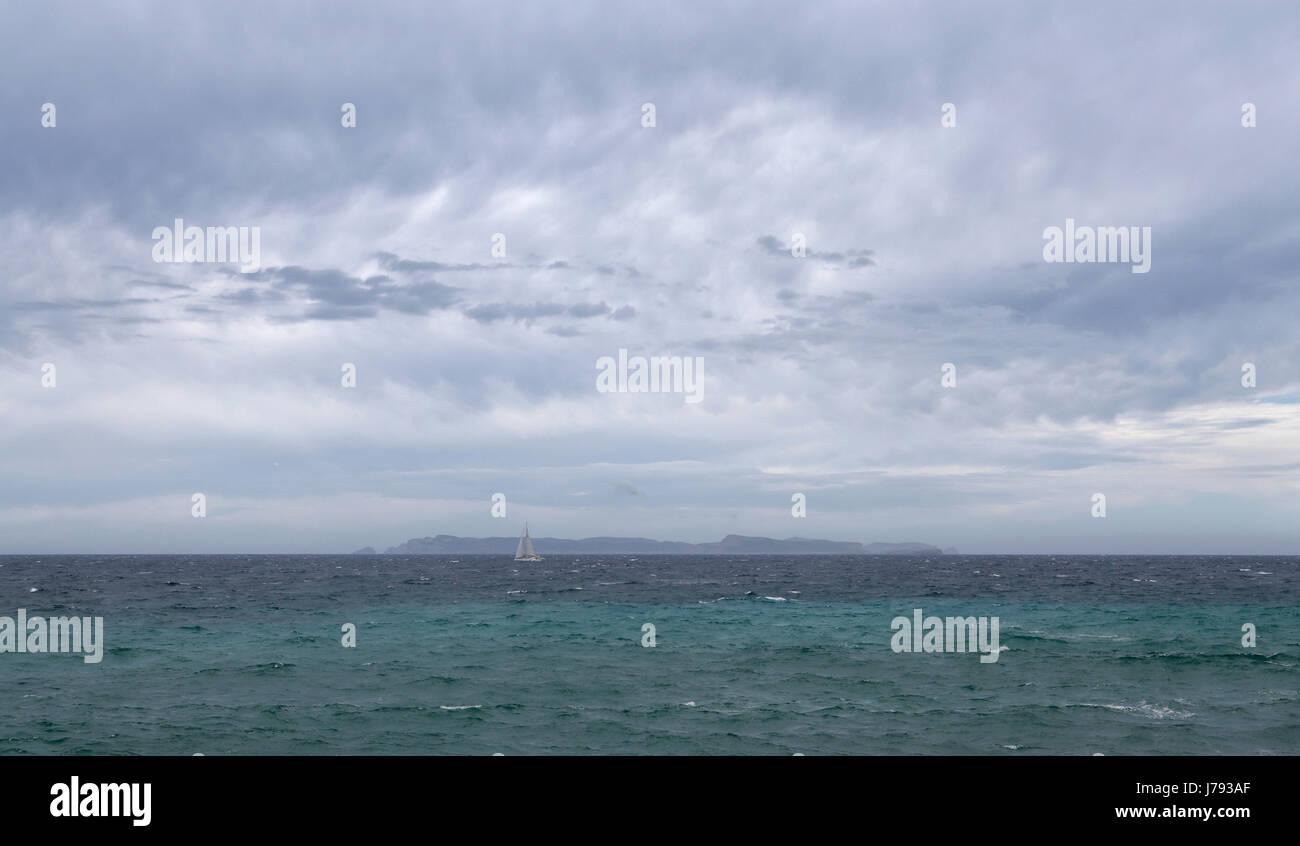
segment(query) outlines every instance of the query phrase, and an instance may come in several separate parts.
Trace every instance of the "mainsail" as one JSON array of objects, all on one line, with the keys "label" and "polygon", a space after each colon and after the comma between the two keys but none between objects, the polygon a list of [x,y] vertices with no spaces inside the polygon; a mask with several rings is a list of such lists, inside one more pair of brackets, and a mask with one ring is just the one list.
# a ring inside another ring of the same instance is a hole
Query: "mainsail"
[{"label": "mainsail", "polygon": [[524,533],[519,542],[514,560],[541,560],[541,557],[537,555],[534,549],[532,541],[526,524]]}]

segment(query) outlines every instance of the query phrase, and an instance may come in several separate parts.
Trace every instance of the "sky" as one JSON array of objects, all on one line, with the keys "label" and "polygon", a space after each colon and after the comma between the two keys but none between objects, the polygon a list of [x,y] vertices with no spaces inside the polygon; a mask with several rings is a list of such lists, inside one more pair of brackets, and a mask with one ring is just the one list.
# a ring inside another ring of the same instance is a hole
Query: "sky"
[{"label": "sky", "polygon": [[[0,259],[0,553],[344,552],[438,534],[579,537],[618,534],[702,543],[733,534],[935,544],[969,553],[1300,553],[1300,102],[1300,18],[1289,4],[643,3],[92,4],[51,2],[0,6]],[[1150,227],[1150,272],[1122,263],[1046,262],[1044,230],[1077,225]],[[597,361],[620,354],[702,360],[702,394],[598,391]],[[184,225],[258,229],[257,270],[222,261],[156,262],[154,230]],[[492,516],[493,494],[505,495],[505,517]]]}]

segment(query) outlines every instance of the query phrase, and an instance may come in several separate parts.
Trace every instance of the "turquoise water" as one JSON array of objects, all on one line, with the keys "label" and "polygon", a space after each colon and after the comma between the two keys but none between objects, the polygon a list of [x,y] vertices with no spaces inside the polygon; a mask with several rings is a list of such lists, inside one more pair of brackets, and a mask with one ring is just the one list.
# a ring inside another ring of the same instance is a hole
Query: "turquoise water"
[{"label": "turquoise water", "polygon": [[[663,603],[517,599],[441,603],[407,590],[399,601],[350,606],[345,595],[332,597],[328,609],[191,609],[189,622],[142,607],[106,618],[107,651],[101,664],[84,664],[78,655],[0,655],[4,708],[0,721],[0,752],[50,754],[834,754],[1295,754],[1300,751],[1300,682],[1295,608],[1286,605],[1145,603],[1107,605],[919,597],[850,601],[744,598]],[[896,654],[890,648],[890,621],[919,607],[932,614],[999,616],[1003,650],[997,663],[981,664],[976,653]],[[340,625],[357,625],[357,647],[342,647]],[[1258,647],[1242,648],[1241,625],[1257,626]],[[641,646],[645,622],[656,626],[656,646]]]}]

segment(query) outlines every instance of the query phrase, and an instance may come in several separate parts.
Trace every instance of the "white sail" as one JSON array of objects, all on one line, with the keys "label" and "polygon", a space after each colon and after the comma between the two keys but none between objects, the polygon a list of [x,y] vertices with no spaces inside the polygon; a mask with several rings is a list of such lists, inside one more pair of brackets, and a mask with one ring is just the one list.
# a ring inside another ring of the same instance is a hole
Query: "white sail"
[{"label": "white sail", "polygon": [[529,532],[526,524],[524,533],[519,542],[514,560],[521,561],[539,561],[543,559],[535,552]]}]

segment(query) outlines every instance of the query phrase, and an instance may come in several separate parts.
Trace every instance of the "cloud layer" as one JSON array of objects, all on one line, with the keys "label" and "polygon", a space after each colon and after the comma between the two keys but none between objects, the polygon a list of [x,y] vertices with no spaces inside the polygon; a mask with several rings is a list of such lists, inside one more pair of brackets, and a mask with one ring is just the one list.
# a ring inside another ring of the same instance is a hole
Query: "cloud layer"
[{"label": "cloud layer", "polygon": [[[0,9],[0,138],[10,169],[0,184],[0,552],[337,551],[431,534],[512,535],[527,518],[538,535],[632,535],[701,542],[736,533],[935,543],[971,552],[1296,552],[1300,408],[1300,252],[1296,16],[1266,5],[1217,10],[1162,4],[1013,8],[832,4],[712,8],[676,2],[613,11],[599,4],[379,4],[361,11],[235,3],[203,11],[142,2],[104,11],[56,3]],[[1152,271],[1134,276],[1124,264],[1046,264],[1041,232],[1070,218],[1089,225],[1152,227]],[[705,402],[688,405],[680,394],[598,393],[595,362],[624,348],[632,355],[704,357]],[[262,266],[153,263],[151,231],[179,217],[198,226],[259,226]],[[489,516],[493,492],[508,496],[507,520]],[[208,495],[208,517],[190,517],[191,493]],[[792,493],[807,493],[807,519],[790,516]],[[356,105],[357,127],[340,126],[342,104]],[[1244,102],[1256,104],[1257,127],[1240,125]],[[1096,492],[1107,495],[1107,518],[1090,516]],[[956,127],[940,126],[942,104],[956,105]],[[40,125],[45,102],[57,106],[56,127]],[[1255,365],[1257,387],[1242,387],[1243,364]],[[41,387],[44,364],[55,365],[56,387]],[[943,364],[955,365],[956,386],[941,385]],[[643,103],[655,104],[655,126],[642,126]]]}]

